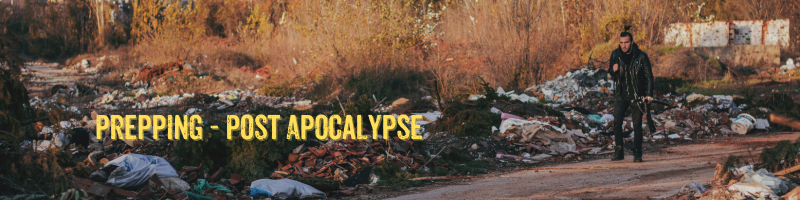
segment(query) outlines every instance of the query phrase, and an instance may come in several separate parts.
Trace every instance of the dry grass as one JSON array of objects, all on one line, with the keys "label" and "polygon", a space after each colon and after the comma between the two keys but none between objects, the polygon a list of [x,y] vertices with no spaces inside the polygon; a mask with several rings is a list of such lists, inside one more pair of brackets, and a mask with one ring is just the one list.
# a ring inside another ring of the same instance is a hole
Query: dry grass
[{"label": "dry grass", "polygon": [[[68,6],[57,4],[37,5],[27,9],[17,8],[17,14],[0,13],[0,21],[19,21],[25,28],[37,24],[48,24],[40,30],[59,30],[70,24],[82,27],[67,30],[84,35],[66,37],[55,31],[26,30],[9,25],[32,42],[68,39],[69,44],[59,44],[83,52],[110,47],[125,49],[121,54],[121,64],[112,66],[106,72],[122,76],[145,63],[160,64],[182,60],[195,64],[201,72],[214,74],[223,81],[222,88],[259,88],[263,92],[276,95],[304,95],[327,101],[338,95],[348,96],[354,93],[379,92],[384,89],[363,90],[368,86],[347,84],[362,81],[364,75],[378,81],[372,87],[387,87],[397,83],[397,74],[414,74],[400,84],[425,88],[446,98],[481,92],[479,77],[496,86],[518,90],[554,77],[567,70],[587,66],[587,62],[602,63],[616,46],[616,37],[627,25],[642,49],[653,55],[662,41],[664,27],[673,22],[687,22],[714,17],[724,20],[733,19],[800,18],[800,4],[790,1],[769,0],[752,2],[711,0],[698,12],[697,2],[688,0],[670,1],[660,0],[638,1],[616,0],[536,1],[481,1],[461,0],[439,1],[390,1],[340,0],[330,1],[212,0],[187,4],[170,4],[162,9],[160,0],[143,0],[134,5],[128,18],[112,23],[104,13],[117,8],[93,4],[83,0],[69,0],[77,4]],[[702,80],[725,77],[703,61],[686,54],[672,54],[664,63],[681,65],[680,71],[666,66],[654,70],[665,76],[681,76]],[[257,70],[267,75],[262,79],[255,79],[251,72]],[[57,52],[38,52],[37,55],[63,55]],[[55,11],[80,7],[76,13]],[[757,8],[777,8],[774,12],[762,12]],[[95,23],[75,24],[76,18]],[[24,13],[46,13],[25,18]],[[796,22],[791,29],[793,34],[798,32]],[[790,51],[798,48],[794,39]],[[668,71],[679,71],[678,75],[668,75]],[[404,90],[390,89],[391,94]],[[59,14],[52,18],[47,13]]]}]

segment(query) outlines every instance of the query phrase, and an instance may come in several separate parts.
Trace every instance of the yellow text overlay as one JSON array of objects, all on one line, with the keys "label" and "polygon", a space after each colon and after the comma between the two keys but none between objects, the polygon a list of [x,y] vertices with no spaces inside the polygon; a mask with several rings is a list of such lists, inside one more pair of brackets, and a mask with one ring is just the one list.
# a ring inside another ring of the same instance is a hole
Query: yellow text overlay
[{"label": "yellow text overlay", "polygon": [[[228,115],[225,121],[226,127],[225,133],[229,141],[237,137],[248,141],[257,140],[261,141],[269,139],[277,140],[279,136],[285,135],[286,139],[306,141],[310,135],[319,140],[333,140],[352,139],[357,140],[378,139],[390,139],[390,133],[395,133],[400,140],[413,140],[418,141],[424,139],[417,133],[421,128],[416,122],[424,118],[419,115],[343,115],[316,115],[292,115],[288,116],[272,115]],[[127,140],[144,140],[146,133],[155,140],[159,140],[159,133],[166,133],[168,140],[190,139],[197,141],[204,139],[203,128],[203,119],[198,115],[98,115],[96,130],[97,139],[101,139],[105,135],[110,135],[112,140],[122,139]],[[279,123],[283,120],[288,120],[288,125],[281,129],[287,134],[279,134]],[[369,123],[371,134],[365,134],[365,123]],[[218,126],[211,126],[211,130],[219,130]]]}]

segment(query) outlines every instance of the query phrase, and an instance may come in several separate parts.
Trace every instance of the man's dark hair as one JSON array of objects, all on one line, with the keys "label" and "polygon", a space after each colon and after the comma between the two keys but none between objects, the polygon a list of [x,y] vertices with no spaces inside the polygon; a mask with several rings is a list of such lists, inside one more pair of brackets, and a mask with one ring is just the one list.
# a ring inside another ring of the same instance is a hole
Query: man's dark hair
[{"label": "man's dark hair", "polygon": [[629,37],[632,42],[633,40],[633,35],[631,33],[627,32],[622,32],[620,35],[620,37]]}]

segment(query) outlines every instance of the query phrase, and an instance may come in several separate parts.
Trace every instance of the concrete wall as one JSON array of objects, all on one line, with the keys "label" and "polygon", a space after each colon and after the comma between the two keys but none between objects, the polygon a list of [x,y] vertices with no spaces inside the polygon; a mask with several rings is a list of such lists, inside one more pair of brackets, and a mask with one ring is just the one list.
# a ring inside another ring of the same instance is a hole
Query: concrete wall
[{"label": "concrete wall", "polygon": [[[673,23],[665,29],[665,34],[664,43],[677,46],[681,44],[686,47],[705,47],[728,46],[729,33],[728,22],[714,21],[716,22],[698,23]],[[777,45],[783,47],[789,47],[789,42],[790,36],[788,19],[761,21],[763,20],[736,21],[730,21],[734,26],[734,40],[732,45]],[[750,39],[748,44],[748,38]]]},{"label": "concrete wall", "polygon": [[705,47],[695,47],[694,50],[699,54],[706,55],[715,58],[717,58],[727,65],[731,66],[735,66],[739,65],[744,66],[748,66],[761,69],[766,69],[780,65],[780,46],[776,45],[735,45],[733,46]]}]

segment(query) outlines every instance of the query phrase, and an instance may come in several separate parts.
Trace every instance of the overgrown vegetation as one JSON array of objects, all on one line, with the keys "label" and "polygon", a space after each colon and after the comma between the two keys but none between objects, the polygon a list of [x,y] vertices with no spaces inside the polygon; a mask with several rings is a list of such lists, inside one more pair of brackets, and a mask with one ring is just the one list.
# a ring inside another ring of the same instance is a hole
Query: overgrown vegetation
[{"label": "overgrown vegetation", "polygon": [[434,131],[444,131],[461,136],[487,136],[491,135],[491,127],[500,123],[501,119],[499,114],[492,113],[490,110],[491,103],[497,100],[510,100],[505,96],[499,96],[495,90],[487,85],[490,85],[484,81],[483,85],[485,98],[482,98],[475,102],[464,103],[455,101],[448,102],[442,111],[443,116],[437,123]]},{"label": "overgrown vegetation", "polygon": [[[774,113],[788,116],[796,119],[800,119],[800,104],[795,103],[790,94],[786,92],[776,92],[769,94],[760,101],[758,105],[766,107],[773,111]],[[775,130],[784,131],[791,131],[792,128],[778,124],[776,124]]]},{"label": "overgrown vegetation", "polygon": [[778,143],[775,147],[771,148],[765,148],[762,152],[760,156],[761,162],[759,168],[765,168],[769,170],[774,172],[784,168],[793,166],[798,164],[797,157],[797,153],[800,148],[800,143],[794,142],[795,143],[785,140]]},{"label": "overgrown vegetation", "polygon": [[396,189],[411,187],[416,187],[421,185],[421,181],[415,181],[407,180],[416,177],[418,175],[404,171],[399,167],[388,161],[383,161],[377,165],[374,169],[375,174],[380,177],[378,181],[378,185],[388,186],[389,188]]},{"label": "overgrown vegetation", "polygon": [[[30,132],[31,125],[23,126],[20,121],[34,119],[36,115],[28,102],[27,92],[20,79],[20,72],[21,60],[18,54],[14,51],[18,44],[14,36],[0,31],[0,144],[4,144],[0,150],[0,193],[5,194],[21,193],[50,194],[60,193],[68,188],[68,178],[65,168],[76,167],[76,173],[82,172],[77,166],[82,166],[72,161],[70,153],[63,151],[50,151],[44,153],[22,148],[20,144],[25,140],[25,133]],[[51,117],[59,120],[60,109],[56,107]],[[33,148],[32,144],[27,148]],[[52,123],[52,119],[47,123]]]},{"label": "overgrown vegetation", "polygon": [[[80,53],[93,53],[116,48],[129,48],[123,54],[129,54],[136,64],[116,66],[130,68],[146,62],[157,64],[183,60],[198,64],[198,70],[219,74],[217,70],[230,71],[244,67],[269,73],[260,80],[245,75],[225,76],[227,87],[234,88],[258,82],[262,92],[272,95],[303,95],[319,101],[330,100],[338,93],[373,94],[391,99],[417,90],[419,85],[435,87],[442,99],[451,99],[463,94],[481,93],[483,87],[472,79],[480,75],[491,85],[517,90],[539,83],[592,60],[604,60],[616,46],[616,35],[628,26],[642,49],[653,52],[662,41],[664,27],[674,22],[751,19],[800,18],[800,8],[789,1],[772,0],[755,2],[738,0],[726,1],[717,0],[707,1],[703,8],[695,1],[630,1],[618,0],[586,1],[518,1],[504,2],[453,0],[419,1],[413,0],[391,1],[353,0],[315,2],[262,0],[251,1],[231,0],[187,1],[143,0],[130,3],[78,0],[45,2],[27,0],[13,5],[1,3],[0,23],[5,25],[2,31],[11,33],[26,42],[18,48],[29,58],[62,59]],[[717,69],[696,66],[722,66],[721,62],[677,53],[681,58],[668,59],[687,63],[668,63],[655,69],[667,70],[659,74],[694,80],[714,78],[708,71]],[[658,49],[659,54],[671,55],[685,50],[677,46]],[[787,8],[767,13],[757,8]],[[798,41],[792,40],[790,49],[796,50]],[[677,65],[690,67],[685,69],[672,69]],[[800,31],[795,23],[790,31]],[[177,93],[181,91],[170,90],[164,92]]]}]

